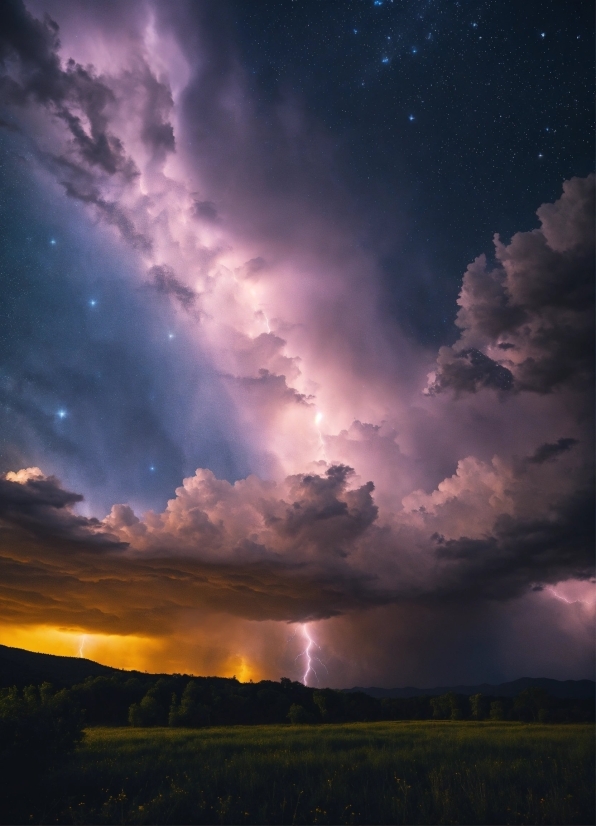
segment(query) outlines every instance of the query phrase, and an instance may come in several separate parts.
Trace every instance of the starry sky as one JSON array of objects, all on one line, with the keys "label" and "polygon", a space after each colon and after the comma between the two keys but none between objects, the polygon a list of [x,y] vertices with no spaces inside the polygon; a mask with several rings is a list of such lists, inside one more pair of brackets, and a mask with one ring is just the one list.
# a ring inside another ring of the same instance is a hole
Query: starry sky
[{"label": "starry sky", "polygon": [[535,676],[578,678],[593,676],[595,588],[593,565],[593,19],[586,3],[261,0],[250,2],[9,0],[0,17],[0,643],[56,653],[83,655],[120,667],[253,678],[304,678],[304,629],[320,647],[311,685],[430,685]]},{"label": "starry sky", "polygon": [[[253,74],[252,93],[265,107],[285,93],[294,95],[315,115],[334,145],[338,177],[347,184],[361,214],[359,241],[378,252],[391,312],[416,339],[440,344],[450,336],[462,272],[496,230],[506,235],[534,226],[536,205],[556,197],[563,179],[572,175],[586,175],[593,169],[592,118],[593,83],[589,68],[593,63],[592,16],[587,3],[400,2],[387,0],[380,3],[237,3],[233,10],[248,71]],[[409,285],[399,276],[406,266],[412,273]]]}]

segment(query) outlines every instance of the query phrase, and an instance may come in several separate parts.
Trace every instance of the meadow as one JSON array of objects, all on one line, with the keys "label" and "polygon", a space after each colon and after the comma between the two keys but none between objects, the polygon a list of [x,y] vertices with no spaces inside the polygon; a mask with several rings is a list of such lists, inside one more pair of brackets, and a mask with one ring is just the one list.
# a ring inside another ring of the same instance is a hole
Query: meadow
[{"label": "meadow", "polygon": [[49,777],[39,801],[25,801],[17,822],[180,824],[579,824],[594,823],[594,727],[589,724],[549,725],[508,722],[403,721],[310,726],[287,725],[216,727],[197,729],[147,728],[91,728],[71,759]]}]

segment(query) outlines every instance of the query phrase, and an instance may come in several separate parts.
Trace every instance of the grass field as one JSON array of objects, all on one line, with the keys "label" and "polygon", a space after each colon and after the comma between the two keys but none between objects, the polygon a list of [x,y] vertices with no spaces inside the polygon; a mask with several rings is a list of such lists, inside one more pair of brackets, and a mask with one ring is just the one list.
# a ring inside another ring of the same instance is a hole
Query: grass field
[{"label": "grass field", "polygon": [[[365,824],[594,824],[594,728],[590,725],[527,725],[516,723],[430,722],[426,721],[318,726],[272,726],[189,729],[90,729],[76,756],[50,779],[42,811],[33,813],[33,819],[64,823],[129,823],[302,824],[306,823]],[[28,815],[23,812],[23,822],[31,822]]]}]

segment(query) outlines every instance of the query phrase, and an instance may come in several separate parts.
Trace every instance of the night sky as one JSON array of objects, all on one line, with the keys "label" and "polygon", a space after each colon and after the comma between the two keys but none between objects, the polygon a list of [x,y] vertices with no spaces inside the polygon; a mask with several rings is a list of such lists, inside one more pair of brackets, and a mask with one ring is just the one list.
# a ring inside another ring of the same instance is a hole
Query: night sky
[{"label": "night sky", "polygon": [[381,2],[304,3],[288,2],[235,3],[231,16],[236,23],[244,64],[255,77],[249,88],[264,109],[289,94],[317,118],[319,127],[333,144],[337,177],[349,191],[359,215],[358,241],[375,251],[383,272],[391,313],[418,340],[441,344],[453,334],[454,307],[464,270],[497,230],[506,237],[536,225],[536,205],[557,198],[563,179],[593,171],[593,38],[593,15],[589,3]]},{"label": "night sky", "polygon": [[[430,685],[546,676],[564,679],[594,676],[593,400],[594,342],[593,10],[587,3],[261,0],[242,2],[9,0],[0,10],[0,643],[85,657],[124,667],[259,679],[287,676],[320,685]],[[310,636],[318,656],[310,672],[304,651]]]}]

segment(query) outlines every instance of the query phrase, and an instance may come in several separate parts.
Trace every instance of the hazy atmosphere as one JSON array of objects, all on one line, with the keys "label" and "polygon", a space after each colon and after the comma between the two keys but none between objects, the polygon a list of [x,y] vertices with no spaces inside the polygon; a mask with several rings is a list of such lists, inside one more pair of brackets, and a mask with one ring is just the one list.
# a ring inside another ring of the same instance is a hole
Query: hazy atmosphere
[{"label": "hazy atmosphere", "polygon": [[111,666],[257,680],[287,677],[315,686],[429,686],[535,677],[593,679],[595,613],[593,387],[594,317],[593,24],[587,3],[408,0],[291,1],[12,0],[0,4],[0,644],[91,658]]}]

